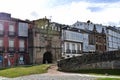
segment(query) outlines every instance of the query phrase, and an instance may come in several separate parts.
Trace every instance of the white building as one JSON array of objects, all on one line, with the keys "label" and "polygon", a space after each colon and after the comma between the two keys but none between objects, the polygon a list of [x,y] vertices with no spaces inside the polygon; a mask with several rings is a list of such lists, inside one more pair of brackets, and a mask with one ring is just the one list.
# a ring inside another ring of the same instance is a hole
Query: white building
[{"label": "white building", "polygon": [[[105,31],[106,29],[106,27],[101,25],[102,24],[95,24],[91,23],[90,21],[84,22],[77,21],[77,22],[72,25],[72,27],[84,30],[83,33],[83,52],[95,52],[95,48],[96,50],[95,45],[93,45],[89,44],[89,36],[91,32],[92,30],[93,32],[94,24],[96,26],[96,28],[97,32],[101,33],[102,32],[102,28],[104,28]],[[106,31],[105,32],[106,34]]]},{"label": "white building", "polygon": [[[77,22],[72,25],[72,27],[78,28],[79,29],[88,30],[92,31],[94,26],[95,25],[97,30],[97,32],[100,32],[98,33],[102,32],[102,28],[104,28],[104,30],[106,30],[106,26],[101,25],[103,24],[94,24],[91,22],[90,21],[84,22],[77,21]],[[105,32],[106,34],[106,31]]]},{"label": "white building", "polygon": [[81,30],[75,29],[77,30],[72,29],[74,28],[66,27],[66,29],[62,29],[62,57],[66,58],[76,56],[80,56],[82,52],[83,42],[83,34],[79,31]]}]

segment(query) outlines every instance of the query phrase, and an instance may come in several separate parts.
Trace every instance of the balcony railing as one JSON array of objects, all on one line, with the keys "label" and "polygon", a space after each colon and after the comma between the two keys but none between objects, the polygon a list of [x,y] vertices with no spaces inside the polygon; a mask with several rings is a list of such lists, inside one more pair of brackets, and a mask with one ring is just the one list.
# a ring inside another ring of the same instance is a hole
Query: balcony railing
[{"label": "balcony railing", "polygon": [[81,54],[83,52],[81,50],[77,50],[77,54]]},{"label": "balcony railing", "polygon": [[67,48],[66,53],[70,54],[72,52],[70,51],[72,50],[68,49]]},{"label": "balcony railing", "polygon": [[72,50],[72,54],[76,54],[76,50]]},{"label": "balcony railing", "polygon": [[15,32],[8,31],[8,35],[11,36],[15,36]]},{"label": "balcony railing", "polygon": [[19,52],[25,52],[27,50],[24,48],[19,48]]},{"label": "balcony railing", "polygon": [[13,47],[8,47],[8,52],[15,52],[17,50]]}]

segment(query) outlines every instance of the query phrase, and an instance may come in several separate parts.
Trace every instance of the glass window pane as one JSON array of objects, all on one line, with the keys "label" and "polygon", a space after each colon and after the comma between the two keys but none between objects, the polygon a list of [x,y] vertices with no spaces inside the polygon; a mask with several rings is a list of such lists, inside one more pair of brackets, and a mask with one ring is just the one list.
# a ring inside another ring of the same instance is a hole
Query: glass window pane
[{"label": "glass window pane", "polygon": [[14,32],[14,26],[13,25],[9,25],[9,31]]},{"label": "glass window pane", "polygon": [[81,50],[81,44],[78,44],[77,46],[77,50]]},{"label": "glass window pane", "polygon": [[24,40],[20,40],[19,42],[19,46],[20,48],[24,48]]},{"label": "glass window pane", "polygon": [[72,50],[75,50],[75,44],[72,44]]},{"label": "glass window pane", "polygon": [[4,25],[0,23],[0,31],[4,31],[3,30],[4,27],[2,26]]},{"label": "glass window pane", "polygon": [[69,43],[67,43],[67,44],[66,47],[67,45],[66,49],[70,49]]},{"label": "glass window pane", "polygon": [[9,47],[14,47],[14,40],[9,40]]},{"label": "glass window pane", "polygon": [[112,42],[109,42],[109,47],[113,47]]},{"label": "glass window pane", "polygon": [[3,47],[3,41],[4,40],[0,39],[0,47]]},{"label": "glass window pane", "polygon": [[74,32],[70,31],[66,31],[66,39],[69,40],[73,41],[82,42],[83,41],[83,37],[82,33]]}]

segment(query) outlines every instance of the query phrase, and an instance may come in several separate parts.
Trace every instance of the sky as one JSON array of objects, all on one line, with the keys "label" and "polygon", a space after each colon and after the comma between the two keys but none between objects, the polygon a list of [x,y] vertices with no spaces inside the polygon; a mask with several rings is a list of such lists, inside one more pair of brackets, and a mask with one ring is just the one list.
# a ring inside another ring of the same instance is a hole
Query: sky
[{"label": "sky", "polygon": [[11,14],[11,16],[17,18],[19,18],[25,20],[25,19],[34,20],[38,19],[43,18],[46,16],[47,18],[51,19],[52,22],[57,22],[63,24],[71,25],[77,21],[86,22],[89,20],[94,23],[106,25],[108,25],[120,27],[120,0],[0,0],[0,12],[12,13]]}]

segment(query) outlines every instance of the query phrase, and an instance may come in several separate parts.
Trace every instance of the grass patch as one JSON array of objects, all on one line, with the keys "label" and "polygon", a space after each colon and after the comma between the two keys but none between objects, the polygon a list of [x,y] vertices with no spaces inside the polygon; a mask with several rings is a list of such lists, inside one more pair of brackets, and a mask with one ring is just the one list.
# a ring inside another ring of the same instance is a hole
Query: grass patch
[{"label": "grass patch", "polygon": [[120,80],[120,78],[99,78],[96,80]]},{"label": "grass patch", "polygon": [[39,74],[47,72],[47,68],[51,65],[49,64],[41,64],[43,65],[31,66],[25,66],[10,68],[4,69],[2,70],[1,68],[0,72],[0,76],[12,78],[22,76],[34,74]]},{"label": "grass patch", "polygon": [[88,70],[84,70],[70,71],[66,71],[68,72],[77,73],[90,74],[97,74],[100,75],[98,74],[103,75],[116,75],[120,76],[120,72],[119,69],[86,69]]}]

